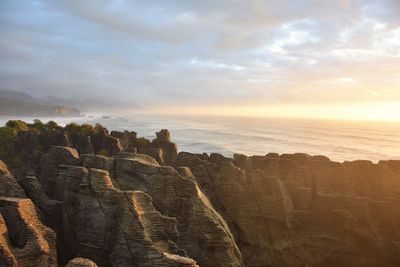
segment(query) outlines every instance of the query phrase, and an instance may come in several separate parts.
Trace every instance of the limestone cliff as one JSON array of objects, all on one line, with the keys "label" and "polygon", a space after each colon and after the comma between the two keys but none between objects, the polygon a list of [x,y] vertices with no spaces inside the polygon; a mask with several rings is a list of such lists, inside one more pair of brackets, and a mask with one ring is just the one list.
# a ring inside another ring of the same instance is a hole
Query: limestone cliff
[{"label": "limestone cliff", "polygon": [[72,125],[61,127],[50,124],[42,128],[40,124],[35,126],[12,122],[4,130],[11,137],[0,150],[4,161],[14,163],[10,169],[0,160],[0,266],[178,266],[244,266],[251,267],[276,266],[400,266],[400,161],[384,161],[374,164],[368,161],[334,162],[323,156],[310,156],[305,154],[281,155],[271,153],[264,156],[248,156],[237,154],[231,159],[218,154],[203,154],[179,153],[168,130],[160,130],[153,141],[137,137],[135,132],[110,132],[102,126],[97,127]]},{"label": "limestone cliff", "polygon": [[216,208],[229,224],[244,258],[245,266],[400,266],[400,161],[381,162],[377,164],[365,161],[338,163],[321,156],[313,157],[304,154],[255,156],[234,155],[236,160],[220,158],[212,162],[205,160],[194,154],[181,153],[178,158],[178,165],[189,166],[200,185]]},{"label": "limestone cliff", "polygon": [[25,193],[21,187],[16,181],[9,171],[7,166],[0,159],[0,196],[16,197],[23,198],[25,197]]},{"label": "limestone cliff", "polygon": [[33,204],[29,199],[0,197],[0,252],[0,266],[9,267],[17,266],[20,267],[39,266],[48,267],[57,266],[57,260],[55,247],[56,239],[55,233],[50,229],[44,226],[39,220],[36,214],[35,208]]}]

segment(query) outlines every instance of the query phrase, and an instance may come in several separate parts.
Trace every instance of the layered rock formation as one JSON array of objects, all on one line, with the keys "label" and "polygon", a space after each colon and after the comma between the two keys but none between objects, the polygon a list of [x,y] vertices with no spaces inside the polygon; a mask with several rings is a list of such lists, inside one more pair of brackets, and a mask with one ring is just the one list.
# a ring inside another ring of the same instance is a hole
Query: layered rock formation
[{"label": "layered rock formation", "polygon": [[0,197],[0,266],[9,267],[17,266],[21,267],[36,266],[42,266],[46,267],[57,266],[57,261],[55,245],[56,243],[56,237],[53,231],[42,224],[38,218],[33,203],[28,199]]},{"label": "layered rock formation", "polygon": [[203,154],[179,153],[167,130],[161,130],[152,142],[137,137],[135,132],[108,132],[106,128],[98,127],[94,133],[90,127],[73,125],[53,131],[18,130],[16,140],[3,155],[9,155],[18,148],[17,159],[27,162],[11,170],[0,160],[0,266],[217,266],[400,266],[400,161],[384,161],[374,164],[368,161],[334,162],[323,156],[310,156],[305,154],[281,155],[273,153],[261,156],[234,155],[233,159],[217,154]]},{"label": "layered rock formation", "polygon": [[51,121],[45,124],[40,121],[36,121],[32,124],[28,124],[22,121],[15,120],[7,122],[6,127],[0,127],[0,159],[4,160],[14,172],[20,176],[24,176],[29,175],[38,176],[41,170],[40,163],[42,157],[52,146],[72,147],[80,154],[98,154],[110,157],[118,155],[121,152],[126,152],[147,154],[153,157],[162,165],[174,165],[177,157],[177,147],[175,143],[171,142],[169,131],[164,129],[155,135],[157,136],[152,142],[144,137],[138,138],[136,132],[132,131],[113,131],[109,135],[109,131],[100,124],[94,126],[87,124],[79,125],[72,123],[62,127]]},{"label": "layered rock formation", "polygon": [[171,166],[174,166],[178,155],[177,145],[170,140],[170,134],[168,130],[166,129],[162,129],[161,131],[156,133],[156,138],[151,142],[150,147],[153,148],[160,149],[160,159],[159,163]]},{"label": "layered rock formation", "polygon": [[181,153],[178,158],[178,165],[189,166],[200,184],[216,208],[227,221],[243,256],[245,266],[398,266],[400,262],[400,182],[399,161],[382,162],[375,164],[365,161],[338,163],[321,156],[313,157],[304,154],[255,156],[235,155],[235,160],[214,156],[214,162],[207,161],[194,154]]},{"label": "layered rock formation", "polygon": [[67,237],[72,251],[77,255],[82,255],[92,259],[101,266],[197,266],[194,260],[174,254],[177,250],[176,245],[170,240],[177,237],[176,222],[173,218],[164,216],[154,209],[150,196],[140,191],[121,191],[115,188],[107,171],[95,169],[89,169],[82,167],[70,167],[64,173],[67,183],[64,199],[63,218],[63,225],[66,232],[70,233]]},{"label": "layered rock formation", "polygon": [[160,166],[152,158],[143,156],[138,154],[121,154],[116,158],[114,179],[120,188],[126,190],[140,190],[150,195],[156,208],[161,211],[166,215],[176,219],[178,231],[180,235],[176,242],[180,248],[184,249],[189,255],[198,261],[201,266],[240,266],[241,256],[228,227],[223,219],[214,209],[210,204],[207,198],[198,187],[195,181],[179,175],[174,168],[167,166]]},{"label": "layered rock formation", "polygon": [[[41,157],[39,179],[34,176],[25,176],[18,179],[24,190],[22,196],[28,195],[34,202],[40,214],[40,218],[57,233],[57,249],[59,262],[63,264],[75,257],[81,256],[92,260],[100,266],[199,266],[233,266],[242,266],[241,255],[226,223],[210,204],[207,198],[198,187],[193,177],[183,177],[172,167],[162,166],[152,157],[141,154],[121,153],[115,158],[89,154],[81,155],[73,148],[56,146],[51,148]],[[12,184],[19,186],[6,168],[4,171]]]},{"label": "layered rock formation", "polygon": [[0,196],[4,196],[13,197],[23,198],[26,197],[25,193],[21,187],[15,180],[8,169],[8,168],[0,159]]}]

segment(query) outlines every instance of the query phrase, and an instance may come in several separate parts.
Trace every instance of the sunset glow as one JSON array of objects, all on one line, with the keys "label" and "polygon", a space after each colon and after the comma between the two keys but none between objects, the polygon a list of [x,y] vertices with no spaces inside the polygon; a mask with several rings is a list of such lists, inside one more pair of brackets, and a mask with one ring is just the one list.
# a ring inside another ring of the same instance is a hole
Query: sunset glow
[{"label": "sunset glow", "polygon": [[400,102],[396,101],[390,102],[376,102],[356,103],[315,105],[282,105],[260,106],[209,106],[204,109],[200,107],[187,107],[183,106],[154,109],[151,111],[159,114],[186,115],[209,115],[232,116],[276,117],[293,118],[327,119],[344,120],[379,121],[385,121],[400,122]]},{"label": "sunset glow", "polygon": [[[17,1],[3,1],[0,13],[1,52],[0,85],[3,89],[27,92],[38,97],[54,96],[87,100],[106,99],[115,106],[127,108],[137,112],[173,113],[186,112],[193,114],[330,118],[399,121],[398,103],[400,99],[400,2],[394,0],[374,1],[312,1],[301,4],[297,1],[218,1],[214,3],[199,1],[156,1],[151,3],[144,1],[33,1],[28,3]],[[131,10],[138,10],[133,16]]]}]

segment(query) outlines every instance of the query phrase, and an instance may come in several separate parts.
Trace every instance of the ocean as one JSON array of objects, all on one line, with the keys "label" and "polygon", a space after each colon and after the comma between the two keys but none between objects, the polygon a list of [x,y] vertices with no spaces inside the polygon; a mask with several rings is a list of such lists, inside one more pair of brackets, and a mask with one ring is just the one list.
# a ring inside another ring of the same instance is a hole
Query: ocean
[{"label": "ocean", "polygon": [[[270,152],[285,153],[306,153],[312,155],[325,155],[335,161],[357,160],[362,159],[375,162],[388,159],[400,159],[400,123],[378,122],[331,121],[297,119],[267,118],[195,116],[161,116],[140,114],[136,115],[112,115],[106,118],[99,114],[73,119],[53,119],[62,125],[72,121],[80,123],[86,122],[91,123],[100,123],[111,130],[134,130],[141,136],[152,139],[155,137],[155,132],[165,128],[170,130],[173,142],[177,143],[179,151],[186,151],[196,153],[210,153],[215,152],[232,157],[233,153],[240,153],[248,155],[264,155]],[[9,118],[0,118],[0,123],[4,124]],[[45,122],[49,118],[40,118]],[[24,119],[28,121],[33,119]]]}]

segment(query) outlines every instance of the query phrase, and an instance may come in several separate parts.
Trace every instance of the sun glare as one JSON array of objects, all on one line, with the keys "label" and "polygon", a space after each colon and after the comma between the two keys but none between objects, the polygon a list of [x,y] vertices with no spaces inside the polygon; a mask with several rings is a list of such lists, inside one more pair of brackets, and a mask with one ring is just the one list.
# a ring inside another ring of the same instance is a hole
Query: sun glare
[{"label": "sun glare", "polygon": [[376,121],[385,121],[400,122],[400,101],[392,101],[390,102],[376,102],[354,103],[299,105],[267,105],[245,106],[241,105],[235,106],[208,106],[208,108],[192,106],[178,106],[165,108],[159,108],[151,112],[166,114],[164,113],[179,115],[183,114],[190,115],[208,115],[231,116],[253,116],[260,117],[293,118],[322,119],[349,120]]}]

